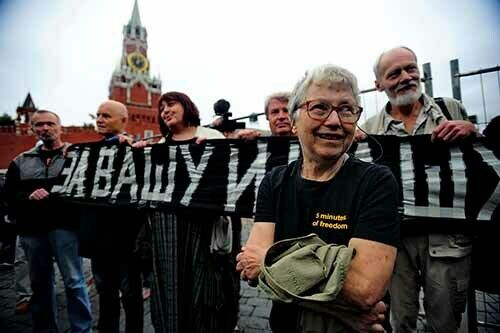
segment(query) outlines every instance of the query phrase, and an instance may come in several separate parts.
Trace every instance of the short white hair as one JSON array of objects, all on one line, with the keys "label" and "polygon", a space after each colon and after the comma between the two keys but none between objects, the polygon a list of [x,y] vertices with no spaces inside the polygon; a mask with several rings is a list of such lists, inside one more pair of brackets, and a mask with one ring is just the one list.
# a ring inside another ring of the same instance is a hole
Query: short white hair
[{"label": "short white hair", "polygon": [[377,58],[374,64],[373,69],[376,79],[379,80],[380,76],[379,69],[380,63],[383,57],[384,56],[388,53],[394,50],[399,49],[403,49],[407,50],[411,53],[412,53],[414,57],[416,62],[418,62],[417,59],[417,57],[414,51],[408,47],[404,46],[399,46],[392,48],[381,53]]},{"label": "short white hair", "polygon": [[318,84],[325,83],[330,86],[330,85],[339,84],[351,88],[353,96],[358,104],[360,103],[360,93],[356,77],[348,70],[336,65],[328,64],[319,66],[305,73],[304,77],[297,82],[291,94],[288,106],[292,119],[297,119],[297,110],[300,104],[305,100],[308,89],[313,83]]}]

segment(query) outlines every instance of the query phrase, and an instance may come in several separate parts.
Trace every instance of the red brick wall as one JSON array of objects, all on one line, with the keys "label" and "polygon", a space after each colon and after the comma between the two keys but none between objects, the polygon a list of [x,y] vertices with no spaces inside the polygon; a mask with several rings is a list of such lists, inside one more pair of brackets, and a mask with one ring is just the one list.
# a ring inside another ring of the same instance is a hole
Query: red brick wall
[{"label": "red brick wall", "polygon": [[115,87],[112,90],[112,95],[111,93],[110,99],[118,101],[125,104],[126,102],[126,90],[125,88]]},{"label": "red brick wall", "polygon": [[138,82],[131,89],[130,95],[130,99],[131,103],[147,105],[148,99],[148,93],[146,89],[142,83]]},{"label": "red brick wall", "polygon": [[158,117],[157,112],[155,108],[151,109],[152,108],[142,107],[129,105],[127,106],[129,113],[129,119],[127,127],[127,132],[133,136],[139,135],[142,139],[144,136],[144,130],[152,130],[155,136],[160,133],[159,128]]},{"label": "red brick wall", "polygon": [[126,103],[126,89],[117,87],[113,87],[110,99],[124,103],[128,109],[129,119],[126,129],[127,132],[134,137],[140,136],[139,137],[144,138],[144,134],[145,130],[152,130],[154,135],[160,134],[157,111],[158,101],[161,95],[156,93],[151,95],[151,106],[148,106],[148,90],[139,82],[131,88],[130,99],[132,103]]},{"label": "red brick wall", "polygon": [[74,130],[66,133],[63,133],[62,137],[63,141],[64,141],[72,143],[91,142],[96,141],[103,139],[101,135],[97,134],[93,128],[74,127]]},{"label": "red brick wall", "polygon": [[[143,139],[145,130],[152,130],[155,136],[160,134],[159,127],[157,107],[160,94],[152,94],[151,102],[152,102],[151,108],[147,106],[147,92],[143,86],[139,87],[135,86],[132,91],[134,98],[131,99],[138,104],[126,104],[126,90],[118,87],[113,87],[111,99],[119,101],[125,104],[129,112],[129,122],[127,126],[126,131],[134,137],[138,135]],[[17,135],[15,126],[0,126],[0,169],[7,168],[11,160],[20,153],[33,147],[36,141],[35,137],[31,135],[30,125],[21,123],[17,129]],[[72,126],[63,128],[62,140],[72,143],[96,141],[101,138],[92,127],[82,127]]]},{"label": "red brick wall", "polygon": [[[35,136],[29,135],[15,135],[15,133],[6,133],[0,126],[0,169],[7,169],[10,161],[19,154],[33,147],[36,142]],[[96,141],[101,139],[101,136],[96,133],[93,128],[75,127],[65,127],[62,136],[63,141],[72,143]]]},{"label": "red brick wall", "polygon": [[151,100],[152,102],[152,107],[154,110],[156,114],[158,107],[158,102],[160,98],[160,94],[153,93],[152,96]]},{"label": "red brick wall", "polygon": [[36,141],[34,136],[17,136],[14,134],[0,133],[0,169],[6,169],[12,159],[20,153],[34,146]]}]

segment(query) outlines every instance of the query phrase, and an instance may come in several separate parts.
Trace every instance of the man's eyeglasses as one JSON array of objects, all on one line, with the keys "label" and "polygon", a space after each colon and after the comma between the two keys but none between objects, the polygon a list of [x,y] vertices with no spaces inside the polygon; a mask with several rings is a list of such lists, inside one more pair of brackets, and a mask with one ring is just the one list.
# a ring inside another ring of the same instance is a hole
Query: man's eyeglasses
[{"label": "man's eyeglasses", "polygon": [[326,120],[334,110],[337,114],[342,123],[352,124],[356,122],[359,118],[363,109],[362,107],[353,105],[345,104],[335,106],[328,102],[323,100],[311,100],[303,103],[299,105],[297,109],[303,108],[305,105],[306,111],[309,117],[315,120]]}]

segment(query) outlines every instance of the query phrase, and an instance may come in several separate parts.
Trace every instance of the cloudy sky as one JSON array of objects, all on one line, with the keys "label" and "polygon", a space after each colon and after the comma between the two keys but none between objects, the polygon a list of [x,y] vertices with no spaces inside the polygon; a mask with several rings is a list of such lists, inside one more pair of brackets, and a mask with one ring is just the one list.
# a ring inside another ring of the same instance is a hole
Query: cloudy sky
[{"label": "cloudy sky", "polygon": [[[357,75],[361,90],[373,87],[372,65],[378,54],[385,49],[404,44],[414,49],[421,63],[431,62],[435,96],[451,96],[449,60],[459,58],[461,73],[500,65],[500,0],[385,1],[291,0],[243,1],[233,0],[197,1],[193,0],[173,1],[138,0],[141,20],[147,31],[152,75],[162,78],[162,91],[176,90],[186,92],[197,104],[202,114],[202,124],[210,122],[213,115],[213,103],[220,98],[229,99],[234,117],[262,111],[265,95],[275,91],[290,90],[307,68],[325,63],[333,63],[348,68]],[[95,113],[98,104],[107,98],[111,74],[120,61],[122,42],[122,29],[131,17],[134,0],[0,0],[0,113],[14,114],[16,108],[30,91],[37,107],[50,109],[60,113],[64,125],[80,125],[91,120],[88,113]],[[478,114],[480,122],[484,119],[479,76],[462,78],[463,100],[470,114]],[[496,73],[483,75],[485,100],[488,119],[500,113],[500,80]],[[386,100],[382,93],[370,93],[363,98],[368,115],[372,113]],[[259,126],[265,126],[262,118]]]}]

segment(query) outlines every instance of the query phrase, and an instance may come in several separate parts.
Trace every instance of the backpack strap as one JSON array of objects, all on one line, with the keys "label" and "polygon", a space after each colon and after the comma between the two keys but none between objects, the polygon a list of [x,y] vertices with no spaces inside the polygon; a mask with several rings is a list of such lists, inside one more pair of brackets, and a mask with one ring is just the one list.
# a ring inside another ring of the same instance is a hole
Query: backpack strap
[{"label": "backpack strap", "polygon": [[443,114],[447,120],[453,120],[445,103],[443,98],[441,97],[436,97],[435,99],[434,97],[434,102],[439,106]]}]

